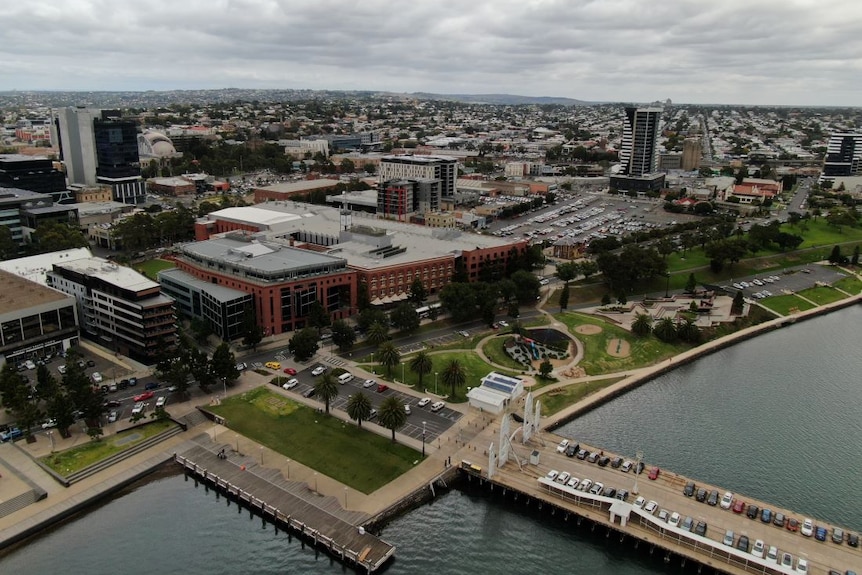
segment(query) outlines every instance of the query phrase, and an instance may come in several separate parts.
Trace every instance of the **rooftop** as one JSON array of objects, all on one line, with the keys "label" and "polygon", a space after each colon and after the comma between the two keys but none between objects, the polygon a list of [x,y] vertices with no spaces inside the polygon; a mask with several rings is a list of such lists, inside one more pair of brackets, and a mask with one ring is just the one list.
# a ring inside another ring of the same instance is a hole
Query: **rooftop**
[{"label": "rooftop", "polygon": [[279,243],[254,240],[248,241],[227,236],[183,245],[180,249],[187,255],[211,261],[229,263],[235,267],[253,271],[259,271],[271,273],[333,265],[343,264],[344,260],[337,257],[297,248],[290,247]]},{"label": "rooftop", "polygon": [[0,270],[4,270],[39,284],[46,285],[46,273],[52,270],[54,264],[85,258],[92,258],[92,253],[89,248],[74,248],[68,250],[64,250],[9,260],[0,262]]},{"label": "rooftop", "polygon": [[0,316],[19,310],[23,310],[40,305],[52,302],[66,300],[72,297],[53,289],[29,280],[8,271],[0,270]]},{"label": "rooftop", "polygon": [[119,265],[103,258],[89,257],[56,263],[58,267],[99,279],[123,289],[134,291],[141,291],[160,287],[159,285],[131,268]]},{"label": "rooftop", "polygon": [[212,212],[202,221],[218,219],[241,223],[249,223],[270,228],[302,218],[302,215],[284,211],[278,211],[251,206],[247,207],[230,207]]},{"label": "rooftop", "polygon": [[308,191],[324,188],[333,187],[339,183],[339,180],[333,179],[318,179],[316,180],[305,180],[294,182],[284,182],[262,187],[255,188],[255,189],[280,193],[290,193]]},{"label": "rooftop", "polygon": [[222,303],[230,302],[249,295],[245,292],[206,282],[198,279],[191,275],[176,268],[161,271],[158,275],[160,279],[163,277],[172,278],[181,283],[198,289],[206,292],[215,299]]}]

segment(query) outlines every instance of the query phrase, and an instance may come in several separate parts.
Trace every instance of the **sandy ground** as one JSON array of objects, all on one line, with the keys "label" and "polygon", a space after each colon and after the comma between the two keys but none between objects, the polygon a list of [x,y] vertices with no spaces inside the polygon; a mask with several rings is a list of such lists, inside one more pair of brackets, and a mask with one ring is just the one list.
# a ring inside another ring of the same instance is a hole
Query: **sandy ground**
[{"label": "sandy ground", "polygon": [[628,341],[615,338],[609,341],[607,349],[608,354],[615,357],[628,357],[630,354],[630,345]]},{"label": "sandy ground", "polygon": [[575,331],[580,334],[587,335],[594,335],[602,332],[602,328],[598,326],[590,324],[586,324],[575,327]]}]

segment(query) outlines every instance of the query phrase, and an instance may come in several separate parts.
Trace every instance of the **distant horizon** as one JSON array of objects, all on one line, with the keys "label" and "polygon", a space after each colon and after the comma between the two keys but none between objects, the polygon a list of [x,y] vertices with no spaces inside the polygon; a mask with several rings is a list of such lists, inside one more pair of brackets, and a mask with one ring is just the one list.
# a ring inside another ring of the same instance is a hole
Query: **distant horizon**
[{"label": "distant horizon", "polygon": [[[149,94],[161,94],[191,92],[223,92],[227,91],[248,92],[309,92],[358,93],[416,97],[421,99],[434,100],[458,101],[466,104],[487,105],[534,105],[540,102],[524,102],[519,104],[472,101],[463,100],[458,97],[480,98],[484,96],[505,97],[527,100],[568,100],[560,105],[583,106],[612,105],[646,105],[658,103],[664,106],[668,99],[644,101],[620,100],[585,100],[569,96],[551,95],[530,95],[502,92],[433,92],[424,90],[414,91],[401,91],[354,88],[309,88],[265,87],[243,88],[242,87],[216,87],[141,89],[108,89],[46,88],[32,89],[26,88],[0,89],[0,94]],[[677,101],[671,98],[671,106],[779,108],[861,109],[862,105],[832,104],[765,104]]]}]

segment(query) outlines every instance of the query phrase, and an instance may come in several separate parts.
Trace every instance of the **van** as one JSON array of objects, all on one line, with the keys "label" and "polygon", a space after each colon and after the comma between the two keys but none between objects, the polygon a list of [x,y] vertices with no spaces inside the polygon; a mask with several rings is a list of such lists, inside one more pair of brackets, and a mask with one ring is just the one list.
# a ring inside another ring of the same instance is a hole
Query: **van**
[{"label": "van", "polygon": [[338,380],[339,384],[345,384],[350,381],[354,379],[354,377],[351,373],[347,372],[344,373],[338,376]]}]

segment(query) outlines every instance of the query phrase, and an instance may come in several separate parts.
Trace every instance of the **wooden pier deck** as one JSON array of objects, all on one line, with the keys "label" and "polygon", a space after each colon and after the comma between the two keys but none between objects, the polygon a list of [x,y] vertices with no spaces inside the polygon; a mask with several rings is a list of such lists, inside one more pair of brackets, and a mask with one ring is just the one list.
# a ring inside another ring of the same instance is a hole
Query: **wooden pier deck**
[{"label": "wooden pier deck", "polygon": [[367,513],[345,510],[336,498],[319,495],[305,482],[286,480],[280,471],[248,462],[247,458],[226,451],[227,459],[221,459],[215,446],[198,445],[176,456],[176,460],[186,471],[256,511],[263,517],[283,526],[313,542],[318,547],[347,563],[371,573],[375,572],[394,555],[395,547],[379,538],[364,531],[360,526],[370,518]]}]

